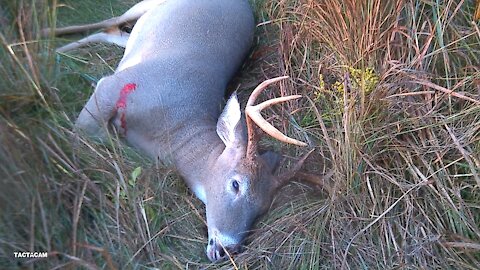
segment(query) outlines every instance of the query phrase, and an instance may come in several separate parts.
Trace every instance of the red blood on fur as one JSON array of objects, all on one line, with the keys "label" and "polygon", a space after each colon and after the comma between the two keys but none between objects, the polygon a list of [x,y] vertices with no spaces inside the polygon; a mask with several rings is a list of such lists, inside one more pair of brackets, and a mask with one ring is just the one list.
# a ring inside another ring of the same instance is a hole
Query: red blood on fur
[{"label": "red blood on fur", "polygon": [[126,102],[128,95],[136,89],[136,84],[132,83],[129,83],[125,85],[120,92],[120,96],[117,102],[116,103],[116,109],[122,108],[126,108]]},{"label": "red blood on fur", "polygon": [[120,92],[120,96],[116,103],[115,107],[117,110],[122,109],[120,118],[121,126],[123,128],[125,135],[127,131],[126,117],[127,99],[128,95],[132,93],[136,88],[136,84],[132,83],[128,83],[122,88]]}]

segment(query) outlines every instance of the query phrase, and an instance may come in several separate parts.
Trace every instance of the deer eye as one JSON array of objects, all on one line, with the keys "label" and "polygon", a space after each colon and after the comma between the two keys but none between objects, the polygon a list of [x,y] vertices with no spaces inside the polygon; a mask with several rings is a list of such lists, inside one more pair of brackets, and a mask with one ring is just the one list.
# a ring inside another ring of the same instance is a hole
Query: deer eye
[{"label": "deer eye", "polygon": [[232,186],[236,193],[237,192],[239,191],[239,185],[238,181],[234,180],[232,183]]}]

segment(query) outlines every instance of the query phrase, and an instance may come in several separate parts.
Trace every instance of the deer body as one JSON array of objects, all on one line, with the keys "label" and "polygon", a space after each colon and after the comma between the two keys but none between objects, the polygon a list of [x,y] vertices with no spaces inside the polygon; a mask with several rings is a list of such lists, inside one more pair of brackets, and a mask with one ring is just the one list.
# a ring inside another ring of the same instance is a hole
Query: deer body
[{"label": "deer body", "polygon": [[[147,4],[154,3],[138,20],[126,42],[125,54],[113,75],[105,77],[99,81],[93,94],[81,112],[75,124],[78,129],[93,137],[105,138],[109,123],[132,145],[152,158],[175,166],[195,195],[205,203],[208,229],[207,257],[213,261],[222,259],[241,244],[256,218],[269,208],[274,193],[286,180],[281,177],[274,176],[274,171],[280,156],[272,152],[258,154],[252,140],[253,129],[248,122],[248,139],[245,124],[236,95],[231,96],[221,111],[226,86],[247,55],[253,38],[254,22],[252,11],[247,0],[183,0],[167,1],[149,0],[140,3],[143,10]],[[298,97],[293,96],[269,103],[276,103]],[[268,83],[260,85],[266,87]]]},{"label": "deer body", "polygon": [[[99,81],[95,92],[77,120],[77,126],[93,136],[101,137],[105,136],[103,127],[98,124],[98,120],[110,121],[132,146],[141,150],[154,159],[160,158],[164,162],[173,163],[199,198],[205,202],[204,183],[197,183],[205,178],[199,176],[207,167],[207,161],[219,153],[224,146],[216,131],[216,125],[225,93],[226,85],[241,65],[251,46],[253,36],[254,24],[252,12],[247,1],[229,0],[210,1],[206,0],[186,1],[168,1],[148,11],[138,20],[128,40],[124,56],[114,74]],[[132,84],[130,92],[124,89],[123,97],[126,102],[124,108],[117,108],[122,95],[122,90]],[[108,108],[109,114],[105,115],[94,113],[99,105]]]}]

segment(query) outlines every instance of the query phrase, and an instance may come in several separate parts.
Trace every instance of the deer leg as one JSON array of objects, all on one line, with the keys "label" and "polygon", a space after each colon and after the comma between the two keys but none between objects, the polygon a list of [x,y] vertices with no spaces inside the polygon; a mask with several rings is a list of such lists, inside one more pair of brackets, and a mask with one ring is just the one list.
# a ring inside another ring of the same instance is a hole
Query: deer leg
[{"label": "deer leg", "polygon": [[84,38],[74,42],[68,44],[56,49],[56,52],[63,53],[86,45],[92,43],[108,43],[115,44],[121,47],[125,48],[127,42],[130,34],[126,32],[120,30],[120,29],[116,27],[112,28],[106,30],[106,31],[90,35]]},{"label": "deer leg", "polygon": [[101,141],[105,141],[107,137],[108,123],[115,114],[116,111],[115,106],[119,95],[115,80],[113,76],[106,77],[100,80],[97,85],[94,92],[84,107],[75,123],[75,128],[83,131],[90,136]]},{"label": "deer leg", "polygon": [[[84,25],[70,26],[61,28],[57,28],[53,31],[53,35],[56,36],[75,33],[84,32],[90,30],[96,29],[109,28],[114,26],[118,26],[125,23],[137,20],[150,9],[167,1],[168,0],[145,0],[138,3],[124,13],[120,16],[111,18],[100,22],[89,24]],[[45,36],[52,34],[52,29],[48,28],[42,30],[42,35]]]}]

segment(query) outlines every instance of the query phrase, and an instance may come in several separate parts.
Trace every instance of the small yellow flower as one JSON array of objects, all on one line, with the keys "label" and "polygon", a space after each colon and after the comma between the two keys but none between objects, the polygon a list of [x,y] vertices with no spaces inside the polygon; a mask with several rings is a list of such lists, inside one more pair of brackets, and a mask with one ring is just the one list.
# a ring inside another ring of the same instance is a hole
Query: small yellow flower
[{"label": "small yellow flower", "polygon": [[368,95],[369,94],[374,90],[379,81],[379,77],[375,72],[373,68],[368,68],[364,70],[352,68],[353,67],[349,67],[349,71],[352,85],[352,88],[357,89]]},{"label": "small yellow flower", "polygon": [[341,82],[338,81],[334,83],[333,86],[332,85],[334,91],[342,94],[344,93],[344,84]]}]

